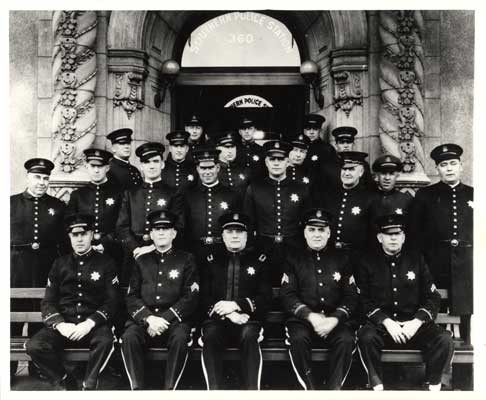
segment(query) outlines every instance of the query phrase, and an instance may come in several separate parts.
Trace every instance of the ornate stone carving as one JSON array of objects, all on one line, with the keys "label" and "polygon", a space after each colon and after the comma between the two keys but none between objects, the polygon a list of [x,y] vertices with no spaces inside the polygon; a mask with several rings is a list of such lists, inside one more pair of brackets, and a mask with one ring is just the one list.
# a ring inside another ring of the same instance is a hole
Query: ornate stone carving
[{"label": "ornate stone carving", "polygon": [[362,100],[363,96],[360,83],[360,79],[358,73],[353,73],[346,71],[333,72],[334,84],[334,105],[336,110],[340,109],[345,112],[345,113],[348,118],[354,105],[362,105]]},{"label": "ornate stone carving", "polygon": [[134,72],[126,72],[124,73],[119,73],[115,74],[115,88],[113,102],[115,107],[122,106],[127,114],[128,119],[130,119],[132,115],[137,109],[140,110],[144,108],[144,77],[142,73]]},{"label": "ornate stone carving", "polygon": [[65,181],[58,180],[50,182],[48,192],[50,195],[58,198],[66,203],[69,203],[70,196],[73,191],[86,185],[88,182],[81,181],[77,182],[71,181]]},{"label": "ornate stone carving", "polygon": [[424,134],[424,109],[423,102],[424,54],[422,46],[422,38],[424,29],[421,11],[381,11],[379,31],[383,47],[383,52],[380,64],[380,74],[379,78],[382,100],[379,117],[381,145],[386,153],[390,153],[400,158],[404,164],[403,173],[416,173],[424,175],[425,156],[420,139]]},{"label": "ornate stone carving", "polygon": [[96,113],[94,92],[96,84],[96,55],[95,51],[97,27],[96,11],[54,11],[53,17],[54,45],[52,63],[54,90],[53,115],[53,145],[51,157],[55,163],[57,172],[69,173],[73,172],[82,164],[83,156],[83,150],[89,147],[94,140],[96,132]]}]

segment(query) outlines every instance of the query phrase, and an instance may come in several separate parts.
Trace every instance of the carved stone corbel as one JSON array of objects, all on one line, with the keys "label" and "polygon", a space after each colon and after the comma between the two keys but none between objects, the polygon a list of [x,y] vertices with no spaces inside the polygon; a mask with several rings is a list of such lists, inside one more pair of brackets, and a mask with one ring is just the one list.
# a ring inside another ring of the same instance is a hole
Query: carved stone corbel
[{"label": "carved stone corbel", "polygon": [[137,110],[143,109],[145,96],[144,95],[144,74],[139,72],[127,72],[123,73],[115,73],[115,87],[113,101],[115,107],[120,106],[124,109],[127,115],[128,119],[130,119],[133,113]]},{"label": "carved stone corbel", "polygon": [[359,74],[354,72],[344,71],[337,71],[333,73],[334,85],[334,105],[336,110],[340,109],[345,112],[346,116],[349,117],[351,111],[355,105],[362,105],[363,99],[363,93],[361,87]]}]

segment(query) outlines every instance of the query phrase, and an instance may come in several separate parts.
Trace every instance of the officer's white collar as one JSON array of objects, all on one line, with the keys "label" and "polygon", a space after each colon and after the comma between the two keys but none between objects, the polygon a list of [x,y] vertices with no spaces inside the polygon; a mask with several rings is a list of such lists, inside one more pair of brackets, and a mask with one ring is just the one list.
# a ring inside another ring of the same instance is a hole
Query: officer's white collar
[{"label": "officer's white collar", "polygon": [[104,180],[101,182],[96,182],[98,183],[91,181],[91,183],[94,184],[92,185],[99,186],[107,182],[108,180],[109,179],[105,176]]},{"label": "officer's white collar", "polygon": [[208,187],[213,187],[219,184],[219,180],[216,180],[214,183],[210,184],[208,184],[202,183],[203,186]]},{"label": "officer's white collar", "polygon": [[83,256],[87,254],[92,250],[92,246],[90,246],[88,250],[83,253],[76,253],[78,252],[74,251],[74,254],[79,257]]},{"label": "officer's white collar", "polygon": [[43,195],[39,196],[33,194],[30,190],[30,189],[27,188],[26,190],[29,195],[35,198],[39,198],[43,197],[45,193]]},{"label": "officer's white collar", "polygon": [[162,255],[167,253],[168,252],[172,249],[172,245],[163,251],[161,251],[156,248],[155,248],[158,253],[162,254]]},{"label": "officer's white collar", "polygon": [[273,177],[270,174],[268,175],[269,179],[270,179],[277,182],[281,182],[287,178],[287,175],[285,174],[284,173],[280,179],[277,179]]},{"label": "officer's white collar", "polygon": [[460,179],[457,183],[452,185],[448,184],[447,185],[452,188],[454,188],[458,186],[461,182]]},{"label": "officer's white collar", "polygon": [[158,182],[162,180],[162,179],[160,176],[158,179],[151,181],[144,180],[145,183],[149,184],[153,184]]},{"label": "officer's white collar", "polygon": [[125,160],[115,155],[113,158],[114,158],[127,164],[130,164],[129,160]]}]

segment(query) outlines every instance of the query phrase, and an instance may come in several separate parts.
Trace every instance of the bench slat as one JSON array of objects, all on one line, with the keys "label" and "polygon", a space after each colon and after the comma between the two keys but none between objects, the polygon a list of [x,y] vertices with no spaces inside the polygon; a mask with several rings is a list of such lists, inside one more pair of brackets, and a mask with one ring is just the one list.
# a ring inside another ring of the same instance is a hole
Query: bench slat
[{"label": "bench slat", "polygon": [[43,322],[42,317],[40,312],[34,312],[30,311],[32,312],[11,312],[10,315],[11,322],[26,322],[41,323]]},{"label": "bench slat", "polygon": [[42,299],[44,298],[45,288],[12,288],[10,289],[11,293],[10,296],[11,298],[20,299]]}]

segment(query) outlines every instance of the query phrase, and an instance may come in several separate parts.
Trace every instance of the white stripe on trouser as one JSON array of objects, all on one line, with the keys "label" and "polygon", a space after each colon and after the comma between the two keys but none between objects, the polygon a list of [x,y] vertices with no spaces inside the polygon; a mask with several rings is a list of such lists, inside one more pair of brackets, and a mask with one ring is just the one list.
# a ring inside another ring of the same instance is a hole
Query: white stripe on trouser
[{"label": "white stripe on trouser", "polygon": [[259,363],[258,378],[257,386],[257,390],[260,390],[261,379],[262,369],[262,362],[263,362],[261,349],[259,345],[258,346],[260,359]]},{"label": "white stripe on trouser", "polygon": [[[127,367],[126,361],[124,355],[122,346],[120,346],[120,348],[122,359],[124,366],[126,372],[129,380],[131,390],[133,390],[133,383],[131,378],[130,375],[129,371]],[[122,339],[119,339],[119,343],[122,344]]]},{"label": "white stripe on trouser", "polygon": [[203,373],[206,382],[207,388],[207,390],[210,390],[209,385],[209,381],[207,372],[204,361],[204,352],[203,333],[203,329],[201,329],[201,335],[198,340],[198,344],[200,345],[202,349],[201,354],[201,361]]},{"label": "white stripe on trouser", "polygon": [[173,390],[177,390],[176,389],[184,371],[188,358],[190,347],[192,346],[193,340],[193,332],[195,332],[195,328],[191,328],[190,333],[190,339],[188,343],[187,344],[187,348],[188,346],[187,352],[184,363],[182,367],[181,371],[174,385],[174,386]]},{"label": "white stripe on trouser", "polygon": [[[96,383],[96,388],[98,387],[99,379],[98,379],[101,374],[108,363],[114,350],[114,342],[116,341],[116,337],[114,335],[113,338],[113,343],[110,351],[105,361],[101,367],[98,373],[98,375]],[[81,387],[86,388],[84,380]]]},{"label": "white stripe on trouser", "polygon": [[356,340],[355,343],[355,347],[353,348],[352,355],[350,362],[345,375],[344,376],[342,381],[341,386],[343,386],[346,379],[350,371],[352,365],[352,361],[357,348],[356,345]]},{"label": "white stripe on trouser", "polygon": [[307,390],[306,384],[305,383],[299,374],[295,365],[292,356],[290,348],[289,350],[289,354],[292,366],[295,373],[299,382],[304,389],[305,390]]},{"label": "white stripe on trouser", "polygon": [[361,363],[362,363],[364,369],[365,369],[368,379],[368,383],[371,388],[371,379],[368,368],[367,368],[363,358],[362,355],[359,344],[359,341],[357,347]]}]

